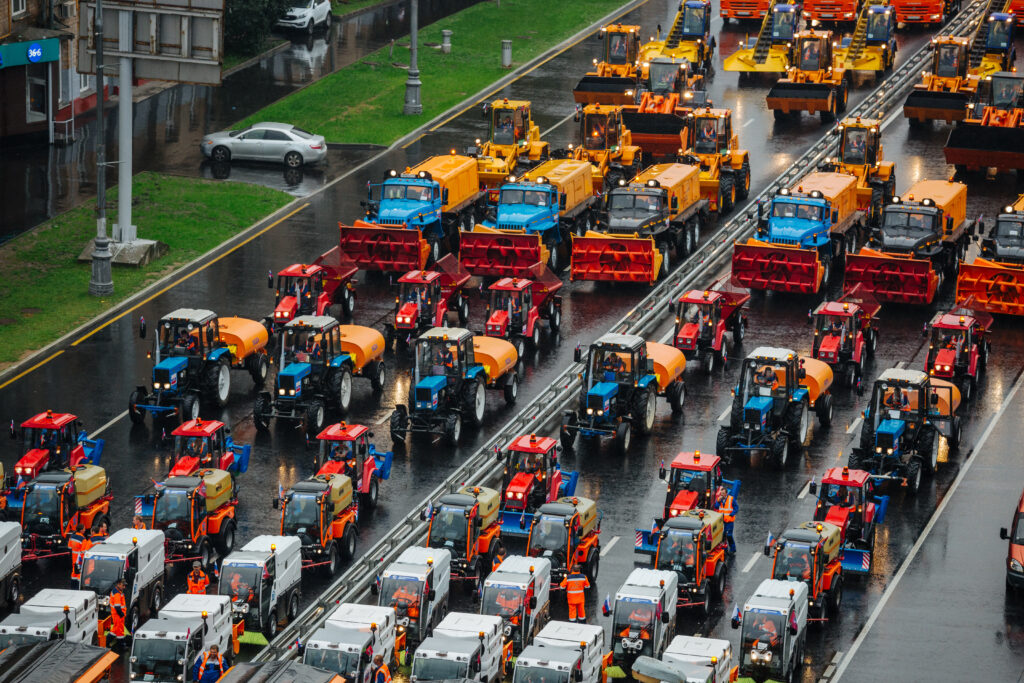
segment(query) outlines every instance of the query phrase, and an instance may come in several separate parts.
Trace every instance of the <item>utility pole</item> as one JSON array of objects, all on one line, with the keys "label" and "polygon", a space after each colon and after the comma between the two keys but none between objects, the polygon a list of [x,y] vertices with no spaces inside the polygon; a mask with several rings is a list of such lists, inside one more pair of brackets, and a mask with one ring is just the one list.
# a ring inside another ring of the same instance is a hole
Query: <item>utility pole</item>
[{"label": "utility pole", "polygon": [[110,244],[106,229],[105,182],[105,150],[103,36],[103,17],[102,0],[97,0],[94,24],[94,38],[96,55],[97,125],[98,138],[97,146],[97,234],[91,259],[92,268],[89,286],[89,293],[94,296],[104,296],[113,293]]},{"label": "utility pole", "polygon": [[420,96],[420,88],[421,84],[417,62],[418,42],[418,0],[410,0],[410,26],[411,54],[405,96],[404,115],[419,115],[423,112]]}]

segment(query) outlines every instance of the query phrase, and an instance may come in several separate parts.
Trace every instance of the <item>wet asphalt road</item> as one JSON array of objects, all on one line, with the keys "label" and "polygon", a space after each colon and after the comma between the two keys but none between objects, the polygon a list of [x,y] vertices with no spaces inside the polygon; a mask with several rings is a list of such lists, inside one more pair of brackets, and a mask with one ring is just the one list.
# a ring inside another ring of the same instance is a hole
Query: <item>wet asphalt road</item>
[{"label": "wet asphalt road", "polygon": [[[402,166],[481,136],[485,125],[475,108],[408,146],[331,186],[295,216],[110,325],[0,391],[0,414],[19,420],[45,408],[74,411],[93,429],[122,415],[130,389],[149,378],[144,344],[135,335],[138,314],[150,321],[179,306],[209,307],[224,315],[264,316],[273,308],[265,271],[314,257],[336,243],[336,221],[357,216],[366,180],[379,178],[386,168]],[[603,623],[598,607],[605,594],[612,594],[635,564],[630,545],[635,527],[648,528],[663,499],[663,484],[655,478],[659,462],[686,448],[712,451],[719,418],[728,406],[736,365],[708,377],[691,368],[684,416],[674,419],[662,403],[654,436],[635,440],[632,452],[623,459],[607,444],[587,443],[563,458],[563,466],[582,472],[580,494],[597,498],[604,513],[602,568],[588,607],[591,620]],[[852,679],[866,657],[908,667],[897,680],[918,679],[914,661],[925,657],[941,672],[942,651],[928,650],[925,630],[919,655],[909,657],[891,635],[908,630],[893,613],[901,604],[915,605],[923,623],[953,622],[959,611],[971,610],[972,618],[1007,637],[986,639],[995,672],[1021,669],[1011,636],[1022,627],[1013,610],[983,611],[1002,590],[1003,544],[996,545],[998,527],[1007,523],[1021,473],[1010,440],[1021,410],[1019,398],[988,437],[984,452],[998,452],[1003,466],[978,467],[969,474],[979,487],[965,486],[956,494],[980,521],[963,523],[961,558],[984,558],[992,571],[971,573],[989,600],[951,602],[896,593],[876,622],[875,630],[890,629],[888,639],[870,632],[847,676]],[[1024,367],[1024,349],[1017,320],[1000,319],[996,326],[989,372],[974,403],[964,406],[964,445],[913,500],[895,490],[884,530],[880,530],[872,576],[848,582],[841,619],[809,634],[804,680],[818,679],[838,653],[848,651],[899,566]],[[736,639],[727,622],[733,602],[741,604],[770,569],[760,551],[768,531],[778,532],[811,517],[812,500],[799,497],[809,478],[845,461],[865,399],[837,388],[835,425],[825,433],[816,427],[811,446],[782,473],[759,464],[731,468],[729,474],[743,479],[736,533],[738,548],[724,602],[705,623],[686,614],[683,631]],[[299,432],[282,426],[258,435],[251,421],[252,396],[248,376],[237,372],[231,403],[222,411],[206,409],[203,417],[218,417],[231,425],[234,440],[255,445],[249,472],[242,477],[239,542],[261,533],[274,533],[278,521],[268,502],[279,483],[285,486],[312,473],[312,455]],[[754,193],[768,182],[823,131],[816,118],[778,127],[763,104],[767,84],[738,84],[737,75],[719,71],[710,85],[714,102],[734,108],[741,146],[751,151]],[[569,362],[573,346],[599,336],[647,291],[644,287],[610,287],[578,282],[563,288],[564,340],[545,339],[540,352],[529,358],[519,400],[528,401]],[[489,394],[485,429],[456,450],[415,445],[396,459],[380,505],[361,530],[359,548],[368,548],[423,495],[440,481],[510,414],[497,394]],[[501,95],[533,100],[535,119],[555,147],[575,142],[570,89],[596,52],[595,42],[584,41],[506,88]],[[167,463],[159,432],[149,425],[133,428],[123,417],[106,428],[104,461],[113,482],[115,527],[130,522],[132,495],[151,489],[150,479],[163,477]],[[818,302],[809,298],[766,295],[752,300],[746,351],[765,343],[807,352],[811,342],[805,314]],[[944,128],[916,131],[897,118],[885,131],[886,158],[896,160],[899,191],[921,178],[945,177],[950,171],[941,157]],[[882,311],[879,351],[868,377],[900,362],[913,369],[923,366],[921,327],[933,313],[924,307],[887,307]],[[408,392],[407,358],[388,356],[388,369],[396,379],[379,400],[361,385],[349,420],[376,426],[378,446],[390,446],[384,423],[396,399],[403,401]],[[354,322],[377,326],[390,309],[392,293],[386,280],[362,277]],[[1013,179],[972,182],[967,215],[991,215],[1018,191]],[[963,575],[963,565],[914,567],[900,587],[924,586],[936,574]],[[666,20],[665,0],[652,0],[625,19],[649,27]],[[67,568],[54,562],[26,588],[30,594],[43,585],[60,585]],[[732,25],[719,36],[720,50],[728,55],[745,28]],[[925,33],[902,35],[904,55],[925,42]],[[482,326],[483,302],[473,298],[472,329]],[[321,583],[307,579],[304,597],[312,599]],[[10,444],[0,454],[9,467],[17,454]],[[940,523],[927,543],[945,543]],[[1001,499],[992,494],[995,484],[1010,491]],[[950,305],[950,291],[932,309]],[[553,615],[564,619],[564,604],[557,604]],[[850,94],[854,101],[868,89],[864,86]]]}]

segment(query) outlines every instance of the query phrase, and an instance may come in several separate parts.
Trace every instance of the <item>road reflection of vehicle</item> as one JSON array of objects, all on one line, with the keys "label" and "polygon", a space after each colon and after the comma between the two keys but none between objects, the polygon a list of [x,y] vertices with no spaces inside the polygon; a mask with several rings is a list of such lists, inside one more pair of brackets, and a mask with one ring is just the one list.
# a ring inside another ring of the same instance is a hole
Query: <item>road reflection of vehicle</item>
[{"label": "road reflection of vehicle", "polygon": [[255,184],[277,189],[298,197],[311,195],[326,184],[327,176],[321,169],[297,168],[286,168],[282,170],[256,164],[234,163],[221,163],[205,161],[200,166],[200,176],[207,179],[230,180]]}]

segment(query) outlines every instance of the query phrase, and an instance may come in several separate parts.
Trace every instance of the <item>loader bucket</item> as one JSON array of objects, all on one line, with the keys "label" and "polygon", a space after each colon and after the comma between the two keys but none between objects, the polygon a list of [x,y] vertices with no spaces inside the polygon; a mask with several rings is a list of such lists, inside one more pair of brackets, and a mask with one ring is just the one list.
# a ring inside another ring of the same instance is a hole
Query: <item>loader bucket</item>
[{"label": "loader bucket", "polygon": [[[627,77],[602,77],[594,75],[586,75],[579,82],[573,90],[574,101],[581,104],[600,104],[619,105],[634,104],[635,79]],[[626,94],[628,90],[630,94]]]},{"label": "loader bucket", "polygon": [[966,93],[958,92],[941,92],[921,90],[914,90],[908,96],[903,108],[904,117],[921,121],[930,120],[940,120],[949,123],[963,120],[966,116],[968,97]]},{"label": "loader bucket", "polygon": [[994,167],[1005,170],[1012,170],[1024,168],[1024,129],[974,125],[959,125],[951,130],[944,151],[947,163],[957,165],[964,165],[971,168],[981,168]]},{"label": "loader bucket", "polygon": [[546,263],[548,259],[548,250],[543,246],[540,234],[523,234],[483,231],[478,230],[471,232],[462,232],[461,237],[460,255],[463,267],[474,275],[488,277],[519,277],[533,265],[539,262]]},{"label": "loader bucket", "polygon": [[582,280],[655,283],[661,268],[662,255],[655,247],[653,239],[632,237],[615,237],[589,231],[585,237],[574,236],[572,240],[570,275],[570,280]]},{"label": "loader bucket", "polygon": [[749,289],[804,293],[816,293],[820,290],[824,269],[821,264],[816,250],[790,248],[758,243],[735,243],[732,261],[732,283]]},{"label": "loader bucket", "polygon": [[812,114],[822,111],[828,111],[833,110],[834,86],[830,84],[818,83],[804,83],[780,82],[771,88],[767,95],[767,105],[769,109],[787,112],[805,111]]},{"label": "loader bucket", "polygon": [[860,283],[863,290],[868,292],[881,302],[925,304],[932,302],[935,296],[938,282],[938,276],[930,260],[898,257],[863,248],[859,254],[847,254],[846,260],[844,290],[848,290]]},{"label": "loader bucket", "polygon": [[780,73],[785,73],[789,67],[788,50],[783,46],[773,46],[764,62],[756,62],[753,48],[744,48],[736,51],[723,60],[723,70],[735,72]]},{"label": "loader bucket", "polygon": [[671,156],[675,157],[681,144],[680,133],[686,125],[686,120],[674,114],[654,113],[643,113],[623,111],[622,116],[624,126],[631,132],[632,143],[640,147],[645,155],[657,157]]},{"label": "loader bucket", "polygon": [[1004,265],[979,258],[971,265],[962,264],[957,282],[956,299],[957,304],[966,304],[973,297],[974,301],[972,307],[992,313],[999,313],[1015,315],[1024,315],[1024,268]]},{"label": "loader bucket", "polygon": [[419,230],[400,227],[387,227],[357,221],[355,225],[349,226],[339,223],[340,235],[340,246],[343,252],[363,270],[390,272],[407,272],[411,270],[422,270],[426,265],[430,247]]}]

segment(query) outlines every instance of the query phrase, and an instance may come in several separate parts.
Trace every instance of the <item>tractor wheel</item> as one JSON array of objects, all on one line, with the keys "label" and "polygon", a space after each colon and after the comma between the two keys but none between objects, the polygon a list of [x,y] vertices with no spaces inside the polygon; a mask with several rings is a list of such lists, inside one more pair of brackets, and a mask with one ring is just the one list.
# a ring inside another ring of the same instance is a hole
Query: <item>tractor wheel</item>
[{"label": "tractor wheel", "polygon": [[933,429],[926,427],[919,436],[916,450],[919,455],[922,468],[926,473],[933,473],[937,467],[940,442],[939,434]]},{"label": "tractor wheel", "polygon": [[906,470],[907,487],[910,493],[916,496],[920,489],[922,475],[921,471],[922,467],[922,463],[919,459],[915,458],[908,463]]},{"label": "tractor wheel", "polygon": [[343,364],[332,373],[329,382],[330,395],[342,415],[347,414],[351,405],[353,377],[351,368],[348,364]]},{"label": "tractor wheel", "polygon": [[875,435],[869,421],[866,420],[862,425],[860,437],[859,447],[866,452],[870,452],[874,450]]},{"label": "tractor wheel", "polygon": [[633,397],[631,415],[638,430],[641,434],[649,434],[653,427],[656,411],[656,401],[657,397],[655,392],[651,387],[641,390],[639,388]]},{"label": "tractor wheel", "polygon": [[393,445],[404,444],[406,439],[409,421],[406,406],[402,405],[398,405],[392,413],[390,420],[390,434]]},{"label": "tractor wheel", "polygon": [[230,366],[227,360],[222,360],[207,367],[205,371],[206,391],[210,398],[220,407],[226,406],[229,398],[231,381]]},{"label": "tractor wheel", "polygon": [[730,443],[731,434],[728,427],[723,426],[719,428],[716,438],[716,455],[723,460],[727,460],[726,454]]},{"label": "tractor wheel", "polygon": [[844,78],[838,92],[838,100],[836,106],[837,112],[841,113],[846,111],[848,100],[848,81]]},{"label": "tractor wheel", "polygon": [[869,356],[873,357],[877,347],[877,332],[873,329],[868,329],[866,332],[866,339],[865,348]]},{"label": "tractor wheel", "polygon": [[671,270],[670,249],[668,243],[661,243],[658,247],[659,252],[661,253],[662,259],[661,269],[658,275],[657,279],[663,279],[667,278]]},{"label": "tractor wheel", "polygon": [[560,430],[559,439],[564,450],[571,451],[574,447],[578,431],[578,419],[575,413],[568,412],[563,415],[562,424]]},{"label": "tractor wheel", "polygon": [[525,356],[526,348],[526,344],[525,339],[521,336],[517,335],[512,338],[511,344],[512,343],[514,347],[516,352],[517,358],[521,358]]},{"label": "tractor wheel", "polygon": [[482,423],[484,416],[486,401],[484,382],[480,379],[475,379],[467,382],[463,390],[463,396],[462,407],[463,411],[470,423],[474,426],[478,426]]},{"label": "tractor wheel", "polygon": [[730,173],[720,175],[719,181],[720,189],[720,197],[719,216],[723,215],[732,210],[735,204],[736,194],[734,178]]},{"label": "tractor wheel", "polygon": [[863,461],[857,449],[853,449],[850,453],[848,457],[847,467],[851,470],[859,470],[866,471],[869,469],[869,465]]},{"label": "tractor wheel", "polygon": [[958,416],[954,416],[951,425],[951,434],[948,440],[949,449],[954,451],[958,450],[961,442],[962,430],[962,426],[960,418]]},{"label": "tractor wheel", "polygon": [[843,595],[843,581],[842,576],[836,577],[836,582],[833,586],[828,597],[831,609],[836,619],[840,615],[840,611]]},{"label": "tractor wheel", "polygon": [[631,424],[627,421],[624,420],[619,423],[616,429],[615,438],[616,443],[621,454],[624,455],[628,453],[631,440]]},{"label": "tractor wheel", "polygon": [[460,297],[458,304],[458,318],[461,326],[465,327],[468,323],[470,315],[469,304],[467,299]]},{"label": "tractor wheel", "polygon": [[684,400],[685,400],[685,384],[681,381],[675,381],[667,387],[667,399],[674,414],[681,413]]},{"label": "tractor wheel", "polygon": [[593,587],[596,583],[599,573],[600,559],[600,552],[595,548],[591,553],[584,568],[584,574]]},{"label": "tractor wheel", "polygon": [[771,447],[771,454],[774,466],[778,469],[784,469],[788,461],[789,441],[786,436],[779,434],[773,441]]},{"label": "tractor wheel", "polygon": [[379,481],[376,476],[372,476],[367,492],[361,494],[362,502],[365,508],[369,509],[373,509],[377,507],[379,496]]},{"label": "tractor wheel", "polygon": [[530,338],[530,345],[533,350],[537,350],[540,345],[540,328],[536,321],[535,321],[532,334]]},{"label": "tractor wheel", "polygon": [[802,401],[799,404],[791,405],[786,416],[786,428],[793,446],[798,448],[806,442],[809,430],[809,412],[808,405]]},{"label": "tractor wheel", "polygon": [[693,236],[692,230],[690,224],[685,224],[680,229],[677,235],[676,244],[676,254],[678,258],[682,259],[692,254],[696,246]]},{"label": "tractor wheel", "polygon": [[325,407],[323,402],[319,399],[312,399],[307,407],[305,417],[305,426],[307,435],[311,438],[315,438],[317,434],[321,431],[325,422]]},{"label": "tractor wheel", "polygon": [[741,428],[743,421],[743,405],[738,394],[733,400],[730,413],[730,422],[729,424],[732,429],[737,431]]},{"label": "tractor wheel", "polygon": [[235,542],[235,536],[236,526],[234,521],[229,519],[225,521],[223,526],[217,536],[216,541],[216,547],[221,556],[226,556],[233,550]]},{"label": "tractor wheel", "polygon": [[141,622],[140,610],[137,604],[136,606],[132,606],[125,621],[125,625],[128,629],[129,633],[134,634]]},{"label": "tractor wheel", "polygon": [[350,524],[346,526],[341,541],[341,551],[342,559],[346,561],[351,561],[356,555],[356,532],[354,526]]},{"label": "tractor wheel", "polygon": [[181,424],[189,420],[194,420],[198,418],[200,413],[200,406],[199,397],[195,394],[191,393],[187,393],[182,399],[179,417]]},{"label": "tractor wheel", "polygon": [[553,307],[548,318],[549,329],[553,334],[557,334],[560,330],[561,320],[561,313],[560,309]]},{"label": "tractor wheel", "polygon": [[145,420],[145,411],[138,409],[137,405],[142,402],[145,397],[143,393],[137,389],[130,393],[129,402],[128,414],[130,421],[134,424],[142,424]]},{"label": "tractor wheel", "polygon": [[828,428],[832,423],[834,407],[831,394],[826,394],[819,399],[815,408],[819,423],[823,427]]},{"label": "tractor wheel", "polygon": [[710,613],[711,606],[710,602],[711,598],[711,589],[710,582],[705,581],[704,598],[702,603],[698,608],[703,617],[707,617]]},{"label": "tractor wheel", "polygon": [[706,375],[711,375],[715,368],[716,355],[710,348],[700,354],[700,361],[702,369]]},{"label": "tractor wheel", "polygon": [[351,318],[354,310],[355,298],[351,289],[347,285],[342,285],[342,289],[340,305],[343,318]]},{"label": "tractor wheel", "polygon": [[257,397],[254,404],[253,417],[254,423],[258,431],[266,431],[269,426],[269,415],[271,408],[269,396],[265,393],[261,393]]},{"label": "tractor wheel", "polygon": [[330,543],[325,553],[327,557],[326,563],[320,567],[321,573],[326,577],[331,577],[335,575],[339,572],[342,565],[338,548],[335,543]]},{"label": "tractor wheel", "polygon": [[751,180],[750,181],[751,176],[749,162],[745,160],[742,164],[739,172],[738,181],[736,185],[736,197],[740,200],[746,200],[749,195]]},{"label": "tractor wheel", "polygon": [[738,316],[734,321],[732,325],[732,336],[733,344],[737,346],[741,346],[745,333],[746,322],[744,318]]},{"label": "tractor wheel", "polygon": [[198,552],[198,560],[203,568],[207,567],[210,565],[212,558],[212,552],[208,538],[203,538],[200,542]]},{"label": "tractor wheel", "polygon": [[963,402],[966,403],[973,397],[973,387],[974,383],[973,378],[969,376],[965,376],[960,383],[959,388]]},{"label": "tractor wheel", "polygon": [[728,340],[723,336],[720,348],[715,354],[716,359],[724,371],[728,369],[729,352],[728,348],[729,348]]},{"label": "tractor wheel", "polygon": [[723,596],[726,585],[726,579],[727,565],[724,561],[717,565],[717,570],[713,578],[711,586],[715,597],[719,598]]},{"label": "tractor wheel", "polygon": [[444,436],[446,441],[452,446],[457,446],[461,437],[462,422],[461,415],[453,413],[446,416],[444,427]]},{"label": "tractor wheel", "polygon": [[386,367],[383,361],[378,361],[376,365],[376,370],[370,378],[371,386],[374,393],[379,393],[384,390],[386,383]]},{"label": "tractor wheel", "polygon": [[269,369],[269,364],[266,353],[257,353],[250,356],[249,363],[249,369],[250,375],[256,388],[262,388],[265,384]]},{"label": "tractor wheel", "polygon": [[504,397],[506,404],[510,406],[515,403],[518,395],[519,385],[518,374],[512,370],[503,388]]}]

